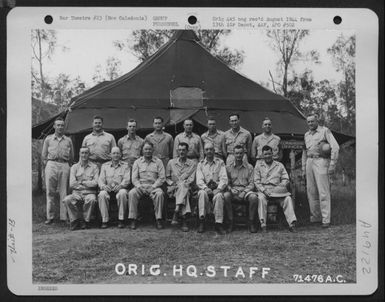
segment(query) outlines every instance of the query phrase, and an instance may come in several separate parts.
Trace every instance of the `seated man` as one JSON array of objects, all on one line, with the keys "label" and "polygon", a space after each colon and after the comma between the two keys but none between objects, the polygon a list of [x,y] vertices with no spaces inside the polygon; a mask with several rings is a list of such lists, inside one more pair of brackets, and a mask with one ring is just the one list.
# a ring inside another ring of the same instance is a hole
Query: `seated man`
[{"label": "seated man", "polygon": [[190,192],[192,183],[195,179],[196,165],[195,161],[187,158],[187,154],[189,146],[184,142],[179,143],[177,150],[180,157],[172,159],[168,162],[166,170],[166,181],[168,186],[167,191],[169,197],[175,197],[176,206],[173,219],[171,224],[178,224],[178,218],[179,214],[182,214],[182,231],[187,232],[189,229],[186,220],[186,215],[191,213],[190,202]]},{"label": "seated man", "polygon": [[147,140],[143,146],[143,156],[137,159],[134,163],[132,173],[132,183],[135,187],[129,191],[129,219],[131,219],[130,229],[136,229],[136,221],[138,214],[138,203],[143,196],[148,196],[152,199],[154,207],[156,220],[156,229],[163,229],[162,218],[162,212],[164,204],[164,194],[161,187],[165,181],[165,169],[162,161],[156,157],[153,157],[153,144]]},{"label": "seated man", "polygon": [[214,157],[214,145],[210,142],[205,144],[204,150],[206,157],[201,161],[199,163],[197,167],[196,178],[196,183],[199,189],[198,194],[198,200],[199,222],[198,232],[203,234],[205,226],[205,216],[213,210],[215,218],[216,228],[217,232],[222,235],[225,234],[222,224],[223,224],[224,208],[224,191],[228,183],[228,179],[224,162],[221,159]]},{"label": "seated man", "polygon": [[118,228],[124,228],[124,219],[127,215],[128,201],[128,194],[127,189],[130,183],[130,166],[125,162],[121,161],[121,153],[119,147],[113,147],[111,150],[111,161],[107,162],[102,165],[98,183],[99,184],[100,192],[98,198],[99,207],[102,218],[102,223],[101,228],[107,228],[109,220],[109,200],[113,194],[116,198],[118,209],[118,217],[119,221]]},{"label": "seated man", "polygon": [[249,211],[248,224],[250,233],[256,233],[257,229],[255,224],[255,220],[257,213],[258,200],[257,193],[253,192],[254,188],[253,175],[253,166],[243,160],[244,152],[244,148],[240,145],[236,145],[234,148],[234,153],[235,161],[229,164],[226,168],[229,181],[228,186],[229,191],[224,193],[225,201],[230,222],[228,232],[232,232],[232,222],[233,218],[231,201],[234,200],[244,203],[248,203]]},{"label": "seated man", "polygon": [[296,217],[294,211],[293,203],[290,194],[287,190],[287,186],[289,182],[289,177],[287,172],[282,163],[273,160],[273,152],[271,146],[265,145],[262,149],[263,160],[257,161],[254,171],[254,182],[258,192],[259,204],[258,209],[261,226],[263,232],[266,232],[267,207],[268,201],[276,201],[282,207],[291,232],[295,232]]},{"label": "seated man", "polygon": [[72,194],[64,198],[63,202],[69,215],[70,223],[70,229],[75,230],[80,228],[85,229],[87,228],[94,208],[96,203],[97,183],[99,172],[97,165],[89,161],[89,149],[86,147],[82,147],[79,152],[79,162],[72,166],[70,172],[70,186],[72,190]]}]

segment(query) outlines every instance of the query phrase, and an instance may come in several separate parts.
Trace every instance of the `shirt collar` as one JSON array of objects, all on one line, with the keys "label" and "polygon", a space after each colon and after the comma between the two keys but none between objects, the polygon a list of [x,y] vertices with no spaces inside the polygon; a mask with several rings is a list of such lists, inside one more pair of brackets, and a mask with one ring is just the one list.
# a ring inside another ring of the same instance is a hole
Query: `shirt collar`
[{"label": "shirt collar", "polygon": [[[141,162],[145,162],[146,160],[144,156],[143,156],[140,158]],[[153,155],[150,161],[155,162],[154,156]]]},{"label": "shirt collar", "polygon": [[194,133],[192,131],[191,134],[186,134],[188,133],[184,132],[183,131],[184,137],[193,137]]},{"label": "shirt collar", "polygon": [[[121,166],[122,162],[121,164],[121,161],[118,161],[117,165],[118,167]],[[110,167],[113,167],[113,162],[111,159],[111,162]]]},{"label": "shirt collar", "polygon": [[134,139],[132,139],[127,133],[126,135],[126,140],[136,140],[138,139],[138,135],[137,137],[136,133]]},{"label": "shirt collar", "polygon": [[56,139],[60,141],[60,140],[64,139],[64,135],[63,135],[60,137],[57,136],[55,132],[54,135],[54,139]]},{"label": "shirt collar", "polygon": [[88,160],[87,163],[84,165],[83,166],[81,161],[79,161],[79,166],[83,167],[86,168],[84,167],[89,167],[90,166],[90,162]]},{"label": "shirt collar", "polygon": [[[235,161],[231,163],[231,165],[234,169],[236,166],[236,161],[234,160]],[[243,160],[241,166],[242,167],[247,168],[246,164]]]},{"label": "shirt collar", "polygon": [[91,134],[95,136],[100,136],[104,135],[104,131],[103,129],[100,133],[100,134],[93,131]]},{"label": "shirt collar", "polygon": [[182,165],[188,165],[189,167],[190,163],[190,162],[188,158],[185,159],[187,160],[183,163],[181,162],[180,157],[178,157],[176,163],[180,165],[184,164]]}]

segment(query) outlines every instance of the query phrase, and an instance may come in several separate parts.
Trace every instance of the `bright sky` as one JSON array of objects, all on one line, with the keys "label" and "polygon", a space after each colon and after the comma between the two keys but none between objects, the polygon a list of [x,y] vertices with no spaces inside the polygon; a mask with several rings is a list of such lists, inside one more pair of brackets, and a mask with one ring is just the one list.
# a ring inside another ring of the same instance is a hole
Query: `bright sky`
[{"label": "bright sky", "polygon": [[[90,88],[94,85],[92,78],[97,64],[104,66],[106,61],[109,56],[115,57],[122,61],[121,70],[123,74],[128,72],[134,68],[139,62],[135,56],[125,51],[119,51],[113,45],[113,41],[118,40],[122,40],[130,36],[130,30],[58,30],[57,33],[58,44],[67,46],[68,50],[64,52],[58,47],[50,62],[45,63],[46,71],[50,77],[54,77],[61,73],[69,74],[73,78],[79,76]],[[222,41],[224,45],[234,49],[243,50],[245,54],[244,62],[238,71],[242,74],[256,82],[270,82],[269,69],[276,80],[276,63],[280,57],[270,48],[268,39],[263,31],[233,31],[229,36],[225,37]],[[305,52],[314,49],[320,53],[320,58],[321,64],[311,64],[308,62],[298,62],[293,66],[298,74],[306,68],[313,70],[313,74],[316,80],[321,80],[326,79],[339,81],[340,76],[332,65],[331,58],[327,53],[327,48],[331,47],[342,32],[346,37],[355,33],[351,31],[314,30],[301,42],[301,51]]]}]

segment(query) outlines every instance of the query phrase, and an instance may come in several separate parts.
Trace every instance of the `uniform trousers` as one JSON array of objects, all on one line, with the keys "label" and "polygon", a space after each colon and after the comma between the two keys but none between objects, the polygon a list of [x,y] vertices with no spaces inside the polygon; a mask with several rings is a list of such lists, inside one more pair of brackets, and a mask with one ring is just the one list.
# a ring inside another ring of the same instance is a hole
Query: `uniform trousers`
[{"label": "uniform trousers", "polygon": [[225,202],[223,193],[220,192],[214,195],[210,194],[210,195],[204,190],[199,190],[198,193],[198,204],[199,218],[205,217],[207,214],[214,213],[215,221],[217,223],[223,223],[224,213],[224,204]]},{"label": "uniform trousers", "polygon": [[176,205],[180,205],[181,207],[181,214],[184,215],[191,213],[190,200],[190,191],[189,186],[183,183],[179,183],[178,185],[177,183],[175,190],[170,194],[171,196],[169,197],[175,197]]},{"label": "uniform trousers", "polygon": [[115,194],[118,208],[118,219],[123,221],[126,216],[127,218],[128,200],[128,194],[126,189],[121,189],[117,192],[119,193],[112,192],[108,192],[104,190],[100,191],[99,195],[98,196],[98,202],[101,215],[103,223],[107,223],[109,220],[109,204],[111,197],[111,195]]},{"label": "uniform trousers", "polygon": [[258,209],[260,222],[262,227],[266,226],[267,216],[267,209],[268,201],[273,201],[278,203],[282,208],[287,222],[290,227],[295,220],[296,222],[296,217],[291,196],[281,197],[267,197],[264,193],[260,192],[258,192],[258,200],[259,198]]},{"label": "uniform trousers", "polygon": [[150,197],[153,202],[154,210],[156,219],[162,219],[162,215],[164,203],[164,194],[161,188],[157,188],[155,189],[150,193],[144,192],[143,190],[136,188],[134,188],[130,190],[129,195],[129,213],[128,218],[131,219],[137,219],[138,215],[138,205],[141,199],[146,196]]},{"label": "uniform trousers", "polygon": [[67,209],[70,221],[71,222],[80,219],[84,219],[84,221],[89,222],[91,218],[94,208],[96,204],[96,194],[84,193],[77,191],[73,191],[73,193],[69,195],[65,198],[63,202]]}]

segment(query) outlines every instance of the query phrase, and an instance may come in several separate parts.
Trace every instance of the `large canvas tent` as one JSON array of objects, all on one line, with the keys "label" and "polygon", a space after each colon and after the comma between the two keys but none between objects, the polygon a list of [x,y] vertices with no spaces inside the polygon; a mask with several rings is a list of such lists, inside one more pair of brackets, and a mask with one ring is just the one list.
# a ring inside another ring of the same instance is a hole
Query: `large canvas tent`
[{"label": "large canvas tent", "polygon": [[[241,117],[241,125],[253,133],[259,133],[261,129],[261,123],[264,117],[268,116],[272,119],[274,132],[284,138],[302,139],[304,134],[307,130],[305,118],[289,100],[266,89],[230,68],[223,62],[214,56],[202,45],[194,32],[189,30],[180,30],[170,40],[153,55],[130,72],[114,80],[101,83],[73,99],[69,109],[59,115],[65,116],[66,122],[65,132],[72,135],[81,136],[90,131],[93,115],[100,115],[104,116],[104,128],[116,134],[124,133],[128,118],[135,118],[138,122],[137,127],[142,133],[151,131],[153,116],[162,116],[170,129],[179,130],[175,127],[189,117],[196,122],[196,132],[203,131],[208,115],[214,115],[217,120],[217,127],[223,130],[228,129],[228,115],[233,112],[239,113]],[[33,138],[44,137],[51,129],[54,118],[35,126],[33,130]],[[350,138],[337,133],[336,138],[340,143]]]}]

